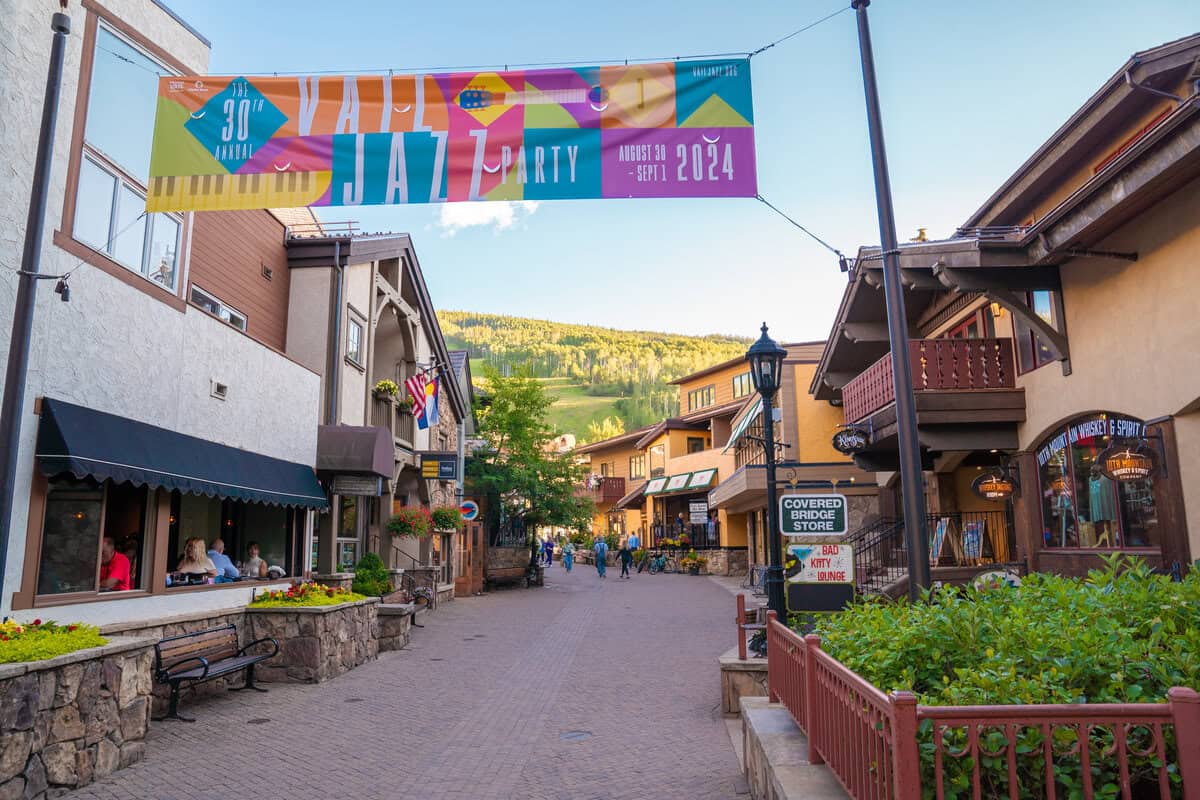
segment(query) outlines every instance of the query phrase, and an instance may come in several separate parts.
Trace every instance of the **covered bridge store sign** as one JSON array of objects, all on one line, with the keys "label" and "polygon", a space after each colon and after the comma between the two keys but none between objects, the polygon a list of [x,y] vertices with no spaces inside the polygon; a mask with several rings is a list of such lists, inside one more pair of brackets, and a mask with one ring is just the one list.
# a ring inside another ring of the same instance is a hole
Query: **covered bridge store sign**
[{"label": "covered bridge store sign", "polygon": [[404,204],[492,200],[499,201],[647,197],[755,197],[757,189],[749,59],[732,59],[495,72],[354,76],[170,76],[160,79],[146,210],[171,211]]},{"label": "covered bridge store sign", "polygon": [[782,535],[791,537],[810,536],[835,536],[844,535],[847,531],[847,505],[846,496],[839,494],[787,494],[780,498],[780,527]]}]

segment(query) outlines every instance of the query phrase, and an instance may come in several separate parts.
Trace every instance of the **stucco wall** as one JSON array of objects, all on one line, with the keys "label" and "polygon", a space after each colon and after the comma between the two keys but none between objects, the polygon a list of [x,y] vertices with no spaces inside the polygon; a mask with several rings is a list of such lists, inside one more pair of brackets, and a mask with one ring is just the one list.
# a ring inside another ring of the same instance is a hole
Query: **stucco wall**
[{"label": "stucco wall", "polygon": [[[1200,250],[1200,181],[1193,181],[1096,246],[1097,250],[1137,251],[1138,262],[1109,259],[1074,260],[1061,268],[1066,327],[1071,349],[1072,374],[1065,378],[1055,363],[1018,378],[1018,386],[1025,386],[1028,419],[1019,429],[1021,449],[1035,449],[1049,427],[1070,416],[1093,410],[1109,410],[1148,419],[1182,413],[1200,398],[1200,317],[1196,314],[1194,284],[1196,258]],[[1182,416],[1178,421],[1181,476],[1194,556],[1200,548],[1200,425]]]},{"label": "stucco wall", "polygon": [[[85,15],[76,3],[71,6],[72,28],[55,139],[55,154],[41,265],[43,273],[62,273],[77,267],[71,279],[71,303],[61,303],[46,280],[38,288],[7,569],[0,612],[6,613],[21,573],[37,420],[31,409],[36,396],[51,396],[236,447],[307,464],[314,464],[319,382],[315,374],[196,309],[180,311],[72,257],[50,243],[62,215]],[[20,260],[50,42],[49,6],[29,0],[0,0],[0,152],[5,153],[4,178],[0,183],[0,264],[17,265]],[[201,72],[207,67],[207,47],[150,1],[120,0],[104,4],[147,37]],[[0,268],[0,358],[6,359],[16,291],[14,270]],[[210,397],[212,379],[229,385],[228,399],[221,401]]]}]

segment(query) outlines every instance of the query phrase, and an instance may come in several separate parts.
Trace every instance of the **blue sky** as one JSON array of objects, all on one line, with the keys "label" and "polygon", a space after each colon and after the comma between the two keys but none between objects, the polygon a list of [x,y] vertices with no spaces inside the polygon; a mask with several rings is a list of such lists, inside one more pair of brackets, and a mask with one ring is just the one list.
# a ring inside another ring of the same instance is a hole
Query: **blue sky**
[{"label": "blue sky", "polygon": [[[637,329],[752,335],[765,317],[778,339],[820,339],[826,337],[845,282],[833,256],[753,199],[569,201],[523,206],[488,203],[327,210],[324,219],[357,219],[363,230],[411,232],[436,306]],[[947,236],[1133,53],[1200,30],[1200,4],[1168,0],[1068,0],[876,0],[870,8],[898,227],[904,239],[926,226],[931,236]],[[537,0],[502,5],[472,0],[443,4],[374,2],[258,4],[228,0],[168,0],[170,6],[212,41],[211,73],[397,70],[471,65],[683,56],[702,53],[751,51],[841,7],[837,0],[774,0],[659,2],[620,0],[585,5]],[[760,193],[845,253],[878,240],[854,15],[849,11],[752,59]]]}]

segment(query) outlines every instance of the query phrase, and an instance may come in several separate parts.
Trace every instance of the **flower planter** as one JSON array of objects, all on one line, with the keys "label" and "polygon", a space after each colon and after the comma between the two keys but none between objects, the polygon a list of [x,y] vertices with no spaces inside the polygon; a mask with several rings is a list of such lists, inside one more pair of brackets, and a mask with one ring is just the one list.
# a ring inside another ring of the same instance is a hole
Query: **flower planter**
[{"label": "flower planter", "polygon": [[333,606],[266,608],[246,607],[246,617],[251,639],[271,637],[279,641],[280,653],[274,658],[257,666],[256,675],[261,681],[315,683],[326,681],[377,657],[379,650],[377,608],[380,599],[374,597]]},{"label": "flower planter", "polygon": [[697,576],[700,575],[700,567],[689,567],[688,570],[688,574]]},{"label": "flower planter", "polygon": [[151,710],[151,678],[154,639],[142,637],[110,637],[105,646],[80,650],[43,661],[0,664],[0,696],[4,701],[0,720],[0,797],[44,798],[87,784],[142,759]]}]

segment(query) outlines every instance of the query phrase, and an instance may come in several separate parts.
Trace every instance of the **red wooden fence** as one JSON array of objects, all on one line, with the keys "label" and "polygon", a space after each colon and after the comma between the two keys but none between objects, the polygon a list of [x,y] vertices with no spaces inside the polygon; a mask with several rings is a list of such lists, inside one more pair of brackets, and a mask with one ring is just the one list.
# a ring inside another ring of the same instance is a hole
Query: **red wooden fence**
[{"label": "red wooden fence", "polygon": [[[918,800],[931,789],[934,797],[963,796],[963,786],[947,787],[953,777],[967,782],[969,796],[975,799],[1009,797],[1082,798],[1151,796],[1200,800],[1200,694],[1190,688],[1172,687],[1164,704],[1101,704],[945,707],[918,705],[916,696],[908,692],[884,693],[820,649],[819,636],[801,637],[779,622],[771,612],[768,627],[768,688],[771,701],[782,703],[809,738],[809,762],[826,764],[854,800]],[[1019,771],[1040,773],[1038,788],[1019,785]],[[1098,787],[1092,771],[1107,771],[1116,778]],[[932,764],[922,765],[922,744],[933,744]],[[1078,780],[1075,794],[1064,786],[1067,780]],[[1173,772],[1183,781],[1171,784]]]},{"label": "red wooden fence", "polygon": [[[909,341],[909,355],[915,391],[1011,389],[1015,387],[1015,365],[1012,339],[924,339]],[[846,423],[856,423],[895,401],[891,356],[890,352],[841,388]]]}]

